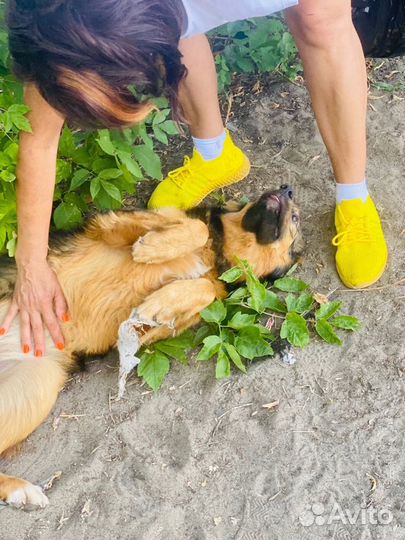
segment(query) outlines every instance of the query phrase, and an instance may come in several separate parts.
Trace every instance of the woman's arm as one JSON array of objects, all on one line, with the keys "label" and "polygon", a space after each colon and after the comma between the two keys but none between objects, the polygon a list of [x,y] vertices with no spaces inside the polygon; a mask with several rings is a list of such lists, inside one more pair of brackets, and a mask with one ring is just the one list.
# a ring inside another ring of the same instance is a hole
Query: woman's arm
[{"label": "woman's arm", "polygon": [[60,133],[65,119],[47,103],[32,84],[26,87],[25,101],[31,110],[28,116],[33,130],[32,134],[21,132],[19,160],[17,170],[17,189],[18,239],[16,257],[18,274],[13,302],[2,326],[6,333],[18,311],[20,312],[21,342],[24,351],[33,350],[38,357],[45,353],[45,345],[43,324],[46,325],[55,343],[59,348],[63,348],[63,337],[58,320],[63,318],[66,313],[66,304],[56,276],[47,263],[48,240],[56,170],[56,158]]}]

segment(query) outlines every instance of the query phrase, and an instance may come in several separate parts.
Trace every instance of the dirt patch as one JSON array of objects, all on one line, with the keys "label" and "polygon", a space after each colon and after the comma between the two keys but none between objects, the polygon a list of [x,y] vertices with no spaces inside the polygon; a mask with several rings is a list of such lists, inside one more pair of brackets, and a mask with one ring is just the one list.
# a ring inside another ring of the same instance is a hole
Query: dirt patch
[{"label": "dirt patch", "polygon": [[[49,419],[25,442],[21,455],[2,465],[0,470],[40,482],[59,469],[63,474],[50,493],[51,506],[31,514],[7,508],[0,511],[0,537],[6,539],[196,539],[265,539],[296,540],[338,538],[401,540],[405,538],[403,433],[405,426],[403,381],[404,253],[404,130],[405,108],[402,91],[382,92],[372,86],[369,113],[369,184],[383,219],[390,250],[389,268],[377,286],[363,292],[345,291],[335,273],[331,240],[333,233],[334,184],[327,156],[313,118],[305,87],[263,78],[257,94],[252,93],[253,83],[244,80],[241,94],[233,99],[228,125],[253,162],[252,173],[246,181],[226,191],[226,196],[245,194],[251,197],[272,186],[291,182],[301,204],[307,249],[305,262],[298,274],[318,291],[343,299],[349,311],[363,321],[363,330],[347,338],[342,349],[317,343],[297,353],[297,364],[287,367],[276,358],[254,364],[247,375],[235,373],[228,381],[215,382],[213,365],[191,363],[189,368],[176,364],[162,390],[155,396],[134,376],[130,380],[126,399],[117,404],[108,399],[117,390],[117,354],[89,363],[88,371],[73,377],[61,395]],[[404,61],[393,60],[370,72],[373,80],[403,81]],[[168,149],[167,169],[179,164],[188,142],[180,141],[177,150]],[[140,191],[138,204],[144,203],[153,187],[145,184]],[[279,406],[267,409],[261,405],[278,400]],[[225,114],[230,101],[224,100]],[[346,517],[349,510],[353,524]]]}]

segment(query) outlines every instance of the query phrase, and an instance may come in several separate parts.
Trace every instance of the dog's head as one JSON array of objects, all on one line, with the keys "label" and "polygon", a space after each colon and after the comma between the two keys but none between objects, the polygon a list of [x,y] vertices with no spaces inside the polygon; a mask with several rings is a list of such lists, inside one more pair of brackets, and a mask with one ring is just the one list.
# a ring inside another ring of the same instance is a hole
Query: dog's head
[{"label": "dog's head", "polygon": [[290,186],[282,185],[280,189],[266,192],[255,202],[247,205],[238,211],[225,213],[221,217],[224,235],[224,255],[229,264],[235,264],[236,257],[247,260],[253,268],[257,276],[261,278],[266,277],[274,279],[286,273],[297,260],[303,248],[299,210],[294,201],[294,193]]}]

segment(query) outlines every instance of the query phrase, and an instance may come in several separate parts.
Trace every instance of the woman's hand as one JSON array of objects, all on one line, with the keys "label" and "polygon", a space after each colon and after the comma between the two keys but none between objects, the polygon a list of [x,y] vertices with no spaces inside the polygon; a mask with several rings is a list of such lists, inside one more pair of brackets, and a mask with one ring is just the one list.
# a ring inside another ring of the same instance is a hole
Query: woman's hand
[{"label": "woman's hand", "polygon": [[46,260],[25,263],[17,263],[18,273],[13,300],[1,328],[1,334],[7,333],[15,317],[19,312],[20,322],[21,349],[26,353],[33,351],[38,358],[45,354],[45,343],[44,324],[48,330],[57,348],[61,350],[64,348],[64,340],[61,328],[60,321],[68,320],[67,305],[56,275]]}]

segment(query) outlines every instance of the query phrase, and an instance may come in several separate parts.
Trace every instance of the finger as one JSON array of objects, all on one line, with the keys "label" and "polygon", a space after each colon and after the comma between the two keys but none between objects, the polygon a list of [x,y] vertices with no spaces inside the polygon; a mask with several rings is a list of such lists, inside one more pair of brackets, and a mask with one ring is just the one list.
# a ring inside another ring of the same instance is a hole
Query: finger
[{"label": "finger", "polygon": [[69,320],[67,303],[61,290],[58,290],[55,295],[54,300],[55,312],[59,320],[64,321],[65,321]]},{"label": "finger", "polygon": [[20,311],[20,332],[21,346],[24,353],[26,354],[32,351],[31,330],[30,320],[29,313],[25,311]]},{"label": "finger", "polygon": [[13,301],[10,306],[5,318],[0,328],[0,336],[5,335],[8,331],[11,325],[19,310],[17,303]]},{"label": "finger", "polygon": [[30,315],[30,321],[32,332],[34,344],[34,353],[36,357],[40,357],[44,355],[45,351],[45,345],[44,328],[41,316],[39,312],[31,312]]},{"label": "finger", "polygon": [[58,320],[52,310],[48,310],[44,312],[43,311],[42,316],[43,320],[53,340],[55,345],[59,350],[63,350],[64,346],[64,340],[60,325]]}]

